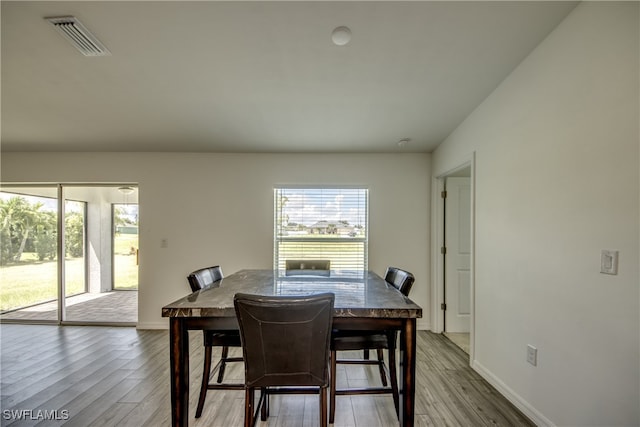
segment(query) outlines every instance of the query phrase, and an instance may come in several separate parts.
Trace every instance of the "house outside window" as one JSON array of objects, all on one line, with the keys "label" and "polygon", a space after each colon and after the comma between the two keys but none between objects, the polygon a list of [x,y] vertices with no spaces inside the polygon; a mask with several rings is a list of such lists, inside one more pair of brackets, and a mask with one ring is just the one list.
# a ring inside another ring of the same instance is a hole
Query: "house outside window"
[{"label": "house outside window", "polygon": [[365,271],[368,265],[368,189],[351,187],[280,187],[274,189],[274,269],[282,271],[287,270],[287,261],[296,260],[308,265],[315,265],[306,261],[318,260],[329,261],[330,269],[334,271]]}]

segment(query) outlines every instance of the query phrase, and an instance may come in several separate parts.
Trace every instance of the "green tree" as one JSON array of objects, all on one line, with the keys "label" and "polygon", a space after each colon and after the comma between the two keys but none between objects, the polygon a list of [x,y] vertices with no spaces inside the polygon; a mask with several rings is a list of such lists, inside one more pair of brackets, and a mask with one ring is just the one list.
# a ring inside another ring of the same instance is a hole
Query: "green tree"
[{"label": "green tree", "polygon": [[127,222],[125,207],[116,205],[114,208],[114,226],[116,230],[120,227],[123,226],[127,225],[128,221]]},{"label": "green tree", "polygon": [[20,244],[13,261],[19,262],[21,258],[28,239],[32,230],[38,223],[40,219],[40,210],[44,204],[40,203],[36,203],[34,204],[26,204],[25,208],[20,210],[14,219],[14,223],[20,234]]},{"label": "green tree", "polygon": [[118,236],[121,227],[132,226],[138,226],[137,215],[137,205],[121,205],[117,204],[114,208],[114,216],[113,221],[114,231]]},{"label": "green tree", "polygon": [[27,247],[33,248],[38,254],[40,260],[55,258],[56,248],[56,215],[52,212],[42,211],[43,203],[31,203],[23,197],[13,197],[8,200],[0,200],[0,233],[1,243],[0,256],[2,264],[20,261],[24,252]]},{"label": "green tree", "polygon": [[57,224],[56,215],[52,212],[40,212],[39,219],[34,235],[34,247],[40,261],[42,261],[46,259],[51,260],[55,259],[57,251]]},{"label": "green tree", "polygon": [[84,250],[84,224],[83,215],[77,212],[70,212],[66,214],[65,223],[65,240],[67,256],[72,257],[79,257],[83,256]]},{"label": "green tree", "polygon": [[22,235],[22,230],[24,230],[25,220],[24,221],[25,212],[31,210],[30,205],[23,197],[13,197],[8,200],[0,200],[0,257],[0,261],[4,264],[15,260],[20,246],[25,247],[18,242],[23,242]]}]

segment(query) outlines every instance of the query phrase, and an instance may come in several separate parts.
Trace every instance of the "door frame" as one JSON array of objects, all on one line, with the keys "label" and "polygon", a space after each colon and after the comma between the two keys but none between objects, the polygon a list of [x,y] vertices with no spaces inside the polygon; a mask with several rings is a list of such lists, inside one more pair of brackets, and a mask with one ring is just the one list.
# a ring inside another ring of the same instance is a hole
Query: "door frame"
[{"label": "door frame", "polygon": [[440,174],[432,177],[432,247],[431,254],[432,276],[431,297],[432,331],[438,333],[444,332],[444,312],[441,308],[441,304],[444,304],[445,255],[441,254],[441,249],[444,245],[445,236],[444,227],[444,200],[441,195],[445,188],[445,178],[470,166],[471,199],[470,203],[471,209],[470,215],[471,221],[470,231],[471,235],[470,262],[470,341],[469,359],[474,361],[475,347],[475,243],[476,185],[475,174],[476,168],[475,151],[465,158],[460,159],[460,163]]}]

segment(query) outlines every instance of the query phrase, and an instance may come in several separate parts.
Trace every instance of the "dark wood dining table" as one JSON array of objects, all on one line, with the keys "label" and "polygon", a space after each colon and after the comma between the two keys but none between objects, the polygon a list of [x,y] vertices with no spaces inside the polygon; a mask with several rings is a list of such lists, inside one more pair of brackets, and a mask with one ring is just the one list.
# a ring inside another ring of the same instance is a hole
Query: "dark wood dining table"
[{"label": "dark wood dining table", "polygon": [[414,425],[416,351],[416,319],[422,317],[422,309],[379,276],[371,271],[330,272],[329,276],[312,275],[296,276],[287,276],[284,271],[270,270],[241,270],[223,279],[218,286],[202,289],[163,307],[161,316],[170,318],[170,358],[172,426],[188,427],[189,377],[189,330],[217,329],[228,330],[238,329],[233,300],[237,292],[271,296],[282,295],[305,295],[331,291],[335,295],[333,324],[336,329],[367,330],[391,329],[400,331],[399,425],[405,427]]}]

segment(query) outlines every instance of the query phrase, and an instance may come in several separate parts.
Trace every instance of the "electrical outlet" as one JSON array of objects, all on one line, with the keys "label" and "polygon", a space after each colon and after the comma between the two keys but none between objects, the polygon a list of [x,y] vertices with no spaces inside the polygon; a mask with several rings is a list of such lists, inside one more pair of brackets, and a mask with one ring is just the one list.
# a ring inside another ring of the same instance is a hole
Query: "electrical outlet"
[{"label": "electrical outlet", "polygon": [[527,345],[527,362],[534,366],[537,366],[537,348],[531,345]]}]

